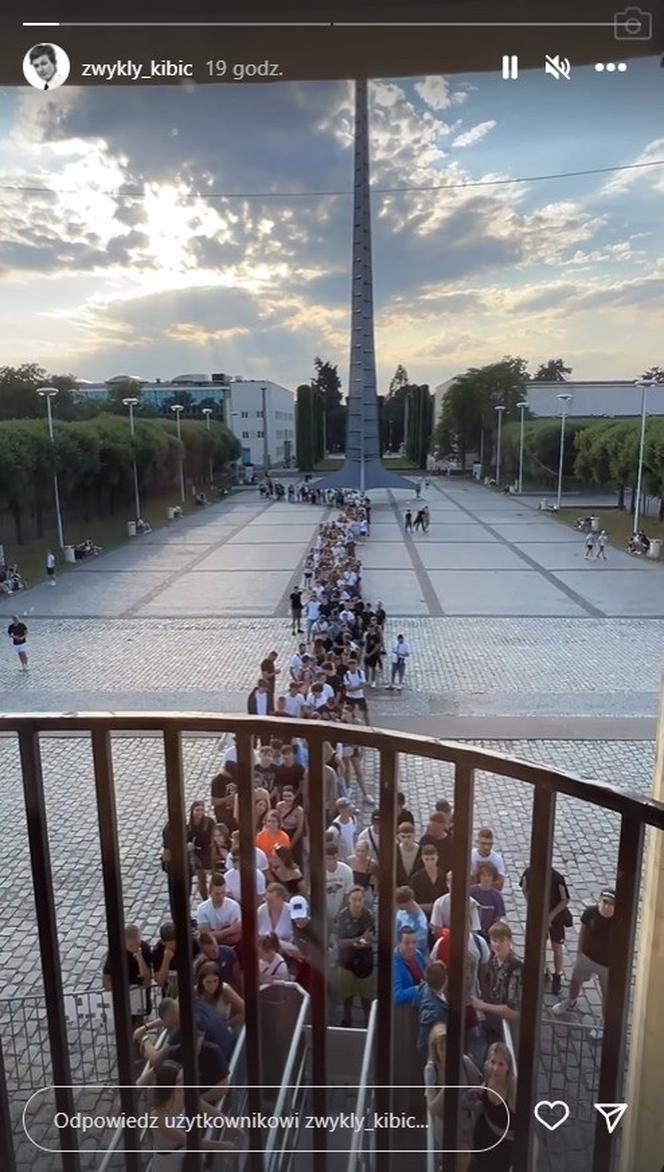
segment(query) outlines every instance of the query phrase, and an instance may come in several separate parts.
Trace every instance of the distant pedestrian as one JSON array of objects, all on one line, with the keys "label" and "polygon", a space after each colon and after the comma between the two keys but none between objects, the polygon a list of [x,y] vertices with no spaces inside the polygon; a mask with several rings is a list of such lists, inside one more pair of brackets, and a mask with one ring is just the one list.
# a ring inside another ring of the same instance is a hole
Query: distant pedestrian
[{"label": "distant pedestrian", "polygon": [[56,586],[56,558],[52,551],[49,551],[46,556],[46,567],[48,580],[51,586]]},{"label": "distant pedestrian", "polygon": [[430,512],[428,506],[424,506],[422,510],[422,527],[424,532],[427,532],[430,524]]},{"label": "distant pedestrian", "polygon": [[405,533],[412,532],[413,528],[412,513],[410,509],[408,509],[405,514]]},{"label": "distant pedestrian", "polygon": [[421,481],[418,481],[416,487],[416,498],[419,500],[421,496],[422,488],[422,486]]},{"label": "distant pedestrian", "polygon": [[28,658],[27,627],[18,616],[13,616],[7,632],[12,641],[13,646],[18,656],[21,666],[20,670],[24,671],[28,671]]},{"label": "distant pedestrian", "polygon": [[419,509],[417,513],[415,518],[414,525],[414,530],[419,531],[424,525],[424,513],[423,509]]},{"label": "distant pedestrian", "polygon": [[411,651],[410,647],[403,634],[399,634],[395,643],[392,648],[391,681],[387,688],[393,689],[397,680],[396,689],[400,692],[402,689],[407,659],[410,655]]},{"label": "distant pedestrian", "polygon": [[587,536],[585,542],[585,559],[592,558],[594,552],[595,546],[595,534],[591,531]]},{"label": "distant pedestrian", "polygon": [[606,547],[608,543],[608,536],[606,530],[602,530],[597,540],[597,547],[596,558],[607,561],[606,552]]},{"label": "distant pedestrian", "polygon": [[300,633],[304,633],[301,625],[302,619],[303,604],[302,599],[302,590],[297,586],[290,594],[291,622],[292,622],[292,634]]}]

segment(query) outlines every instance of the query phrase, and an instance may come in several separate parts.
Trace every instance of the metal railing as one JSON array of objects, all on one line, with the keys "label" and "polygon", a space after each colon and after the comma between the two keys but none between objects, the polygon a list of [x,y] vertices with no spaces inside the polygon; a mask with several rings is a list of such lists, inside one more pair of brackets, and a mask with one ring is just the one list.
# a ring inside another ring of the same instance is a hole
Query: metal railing
[{"label": "metal railing", "polygon": [[[323,760],[331,728],[324,722],[277,718],[174,713],[4,715],[0,719],[0,733],[15,733],[18,739],[44,986],[49,994],[46,1003],[56,1109],[72,1116],[74,1106],[39,737],[55,733],[81,734],[91,739],[111,972],[121,1106],[127,1115],[134,1115],[133,1057],[112,745],[112,733],[154,733],[163,739],[166,796],[171,837],[171,874],[177,935],[176,959],[180,1000],[186,1114],[197,1115],[197,1076],[182,737],[188,735],[235,733],[238,762],[246,1042],[247,1096],[250,1111],[261,1112],[262,1058],[258,1006],[257,911],[254,878],[253,748],[256,736],[302,737],[309,745],[307,808],[310,850],[310,899],[315,950],[311,960],[311,1042],[312,1108],[317,1115],[325,1113],[327,1015]],[[664,831],[664,805],[607,785],[475,747],[365,727],[336,725],[335,739],[377,751],[379,768],[380,840],[395,840],[399,754],[453,765],[455,825],[452,848],[451,948],[448,989],[449,1011],[445,1084],[460,1086],[463,1053],[466,914],[473,821],[475,772],[480,770],[519,781],[533,790],[530,844],[531,894],[528,903],[518,1060],[519,1079],[515,1121],[514,1172],[530,1172],[541,1016],[544,948],[548,922],[548,898],[556,799],[559,793],[615,813],[620,817],[615,910],[605,1012],[605,1024],[598,1092],[600,1102],[621,1101],[644,835],[646,827]],[[396,852],[383,851],[379,860],[377,1001],[379,1020],[375,1059],[376,1110],[389,1110],[389,1088],[395,1079],[392,980]],[[617,1137],[596,1126],[591,1172],[611,1170]],[[76,1129],[66,1125],[59,1134],[64,1172],[80,1170]],[[446,1146],[456,1147],[459,1102],[450,1094],[445,1103]],[[11,1135],[0,1133],[0,1165],[10,1170],[15,1166]],[[0,1064],[0,1119],[8,1108],[6,1081]],[[139,1158],[129,1150],[124,1155],[127,1172],[139,1172]],[[263,1172],[262,1152],[249,1156],[250,1172]],[[325,1166],[325,1136],[318,1137],[322,1146],[315,1158],[318,1169]],[[193,1128],[187,1140],[190,1152],[198,1151],[198,1136]]]},{"label": "metal railing", "polygon": [[[365,1119],[368,1111],[372,1109],[373,1095],[373,1085],[369,1085],[373,1065],[376,1030],[378,1018],[378,1004],[375,999],[372,1003],[367,1028],[366,1039],[360,1076],[356,1112],[358,1119]],[[374,1167],[375,1156],[372,1151],[366,1151],[365,1128],[354,1130],[347,1172],[367,1172]]]}]

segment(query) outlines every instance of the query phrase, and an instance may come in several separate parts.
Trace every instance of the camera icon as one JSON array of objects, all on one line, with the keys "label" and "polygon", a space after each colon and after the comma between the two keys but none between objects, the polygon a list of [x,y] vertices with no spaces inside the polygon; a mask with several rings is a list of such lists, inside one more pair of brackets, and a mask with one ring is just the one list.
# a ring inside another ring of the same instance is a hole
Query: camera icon
[{"label": "camera icon", "polygon": [[652,39],[652,13],[646,12],[638,7],[629,7],[622,11],[614,13],[613,23],[614,27],[614,39],[626,41],[646,41]]}]

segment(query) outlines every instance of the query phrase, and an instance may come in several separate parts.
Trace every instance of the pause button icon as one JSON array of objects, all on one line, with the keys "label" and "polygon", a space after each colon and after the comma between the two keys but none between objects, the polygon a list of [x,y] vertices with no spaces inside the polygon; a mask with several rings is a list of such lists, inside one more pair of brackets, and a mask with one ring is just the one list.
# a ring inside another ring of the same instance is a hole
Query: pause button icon
[{"label": "pause button icon", "polygon": [[518,78],[518,55],[503,55],[502,60],[502,78],[506,80],[514,79]]}]

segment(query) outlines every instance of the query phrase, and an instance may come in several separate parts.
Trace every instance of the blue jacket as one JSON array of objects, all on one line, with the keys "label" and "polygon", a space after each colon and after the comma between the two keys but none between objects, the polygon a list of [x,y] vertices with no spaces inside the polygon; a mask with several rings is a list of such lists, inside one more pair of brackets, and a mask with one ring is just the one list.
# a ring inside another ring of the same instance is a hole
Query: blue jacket
[{"label": "blue jacket", "polygon": [[420,987],[417,1001],[419,1024],[417,1043],[418,1048],[423,1048],[427,1046],[431,1029],[437,1022],[447,1024],[448,1016],[448,1008],[447,1001],[442,999],[425,984]]},{"label": "blue jacket", "polygon": [[[394,955],[393,988],[393,995],[394,1003],[398,1005],[411,1005],[416,1004],[418,986],[414,982],[413,975],[401,956],[398,946]],[[416,951],[415,958],[423,974],[425,970],[425,960],[422,952]]]}]

